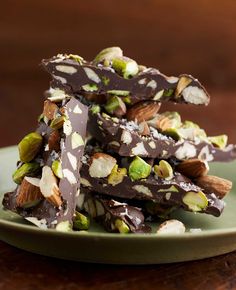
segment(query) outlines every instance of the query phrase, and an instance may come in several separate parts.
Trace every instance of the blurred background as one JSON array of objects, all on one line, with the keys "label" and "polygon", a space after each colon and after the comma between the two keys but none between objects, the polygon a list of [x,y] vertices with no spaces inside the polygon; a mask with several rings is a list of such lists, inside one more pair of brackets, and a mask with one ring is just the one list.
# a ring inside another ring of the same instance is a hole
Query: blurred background
[{"label": "blurred background", "polygon": [[183,119],[192,119],[205,128],[209,135],[224,133],[228,134],[231,142],[236,142],[236,34],[236,0],[221,0],[192,0],[154,0],[130,1],[122,0],[116,1],[110,0],[88,1],[42,0],[38,1],[26,0],[9,0],[1,2],[0,17],[0,54],[1,58],[0,81],[0,146],[16,144],[22,136],[35,128],[37,116],[42,112],[43,93],[49,86],[50,77],[39,65],[42,58],[47,58],[59,53],[72,53],[81,55],[86,59],[91,60],[101,48],[117,45],[123,48],[125,55],[132,57],[140,64],[159,68],[162,72],[168,75],[177,75],[181,73],[189,73],[196,77],[206,86],[212,97],[209,107],[183,106],[164,106],[168,109],[181,111]]}]

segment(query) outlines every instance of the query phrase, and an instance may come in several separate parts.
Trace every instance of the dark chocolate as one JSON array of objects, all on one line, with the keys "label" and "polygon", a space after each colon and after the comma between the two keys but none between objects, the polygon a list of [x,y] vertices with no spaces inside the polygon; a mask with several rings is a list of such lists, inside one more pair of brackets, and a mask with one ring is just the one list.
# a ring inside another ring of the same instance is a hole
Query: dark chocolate
[{"label": "dark chocolate", "polygon": [[[123,181],[115,185],[109,184],[107,178],[95,178],[90,176],[89,171],[89,166],[87,163],[83,163],[81,170],[81,186],[97,192],[103,194],[113,197],[117,197],[127,199],[147,200],[151,200],[164,205],[180,207],[186,210],[190,210],[187,205],[183,203],[183,197],[189,192],[203,192],[205,190],[195,185],[191,180],[177,172],[175,172],[174,176],[170,181],[162,178],[158,178],[152,173],[148,178],[135,181],[132,181],[129,176],[124,176]],[[205,194],[208,200],[208,206],[200,212],[216,216],[220,216],[224,208],[224,201],[218,199],[213,192],[210,194]]]},{"label": "dark chocolate", "polygon": [[85,209],[90,215],[101,223],[102,223],[106,230],[110,232],[118,232],[116,225],[116,220],[118,219],[123,221],[129,228],[130,232],[135,233],[151,233],[151,228],[144,223],[144,216],[141,210],[137,207],[131,206],[126,203],[122,203],[109,198],[102,196],[104,197],[98,195],[86,194],[85,198],[84,207]]},{"label": "dark chocolate", "polygon": [[113,118],[107,115],[105,117],[101,114],[92,114],[90,111],[88,125],[88,130],[92,136],[101,142],[107,149],[111,149],[121,156],[135,156],[167,159],[171,157],[175,157],[180,160],[195,158],[197,158],[208,161],[219,161],[224,162],[231,161],[236,158],[236,146],[231,144],[226,147],[227,148],[222,149],[215,147],[210,143],[199,139],[195,141],[187,140],[176,141],[170,137],[159,133],[156,129],[151,127],[150,136],[141,136],[138,131],[138,126],[134,121],[128,122],[124,119]]},{"label": "dark chocolate", "polygon": [[[53,228],[62,221],[69,221],[72,225],[72,220],[76,205],[77,198],[79,193],[80,182],[79,168],[80,170],[81,161],[84,151],[84,143],[79,143],[74,140],[75,136],[74,134],[80,134],[81,140],[85,140],[88,108],[84,105],[74,98],[71,98],[65,106],[66,121],[64,124],[63,137],[60,142],[60,154],[62,165],[63,177],[59,183],[59,190],[63,201],[62,206],[58,207],[55,206],[45,199],[35,206],[31,208],[26,209],[16,206],[16,198],[18,191],[18,187],[14,192],[5,194],[3,201],[3,204],[5,208],[16,212],[31,222],[43,228]],[[49,151],[49,147],[48,144],[49,136],[56,130],[52,130],[47,124],[40,123],[37,131],[44,136],[45,145],[44,152],[41,152],[42,157],[38,156],[36,160],[41,163],[41,166],[47,165],[51,166],[53,160],[60,156],[53,150]],[[50,151],[49,152],[45,158],[45,152]]]},{"label": "dark chocolate", "polygon": [[[100,65],[102,64],[96,65],[90,62],[85,62],[81,63],[62,55],[45,60],[41,61],[45,68],[51,75],[53,79],[51,84],[53,88],[65,89],[66,92],[72,94],[84,92],[89,92],[85,90],[85,86],[93,86],[93,94],[100,95],[111,95],[113,94],[125,97],[129,96],[129,102],[133,104],[139,101],[146,100],[155,100],[161,102],[171,101],[177,103],[186,103],[200,105],[207,105],[210,99],[205,89],[198,80],[189,75],[181,75],[178,77],[168,77],[161,73],[157,69],[151,68],[146,69],[130,79],[126,79],[117,74],[113,68]],[[180,94],[175,95],[178,84],[183,77],[186,78],[191,79],[190,83],[181,90]]]}]

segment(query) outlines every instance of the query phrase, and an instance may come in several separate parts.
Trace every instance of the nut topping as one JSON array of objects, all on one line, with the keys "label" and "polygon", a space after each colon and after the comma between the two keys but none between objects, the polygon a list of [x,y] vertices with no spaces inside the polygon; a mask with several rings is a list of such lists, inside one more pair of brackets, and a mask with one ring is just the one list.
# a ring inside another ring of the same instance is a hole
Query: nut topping
[{"label": "nut topping", "polygon": [[18,207],[29,208],[35,206],[41,201],[43,197],[41,192],[39,186],[40,179],[36,178],[28,177],[24,177],[24,178],[19,188],[18,189],[16,199],[16,204]]},{"label": "nut topping", "polygon": [[208,176],[202,176],[195,180],[196,185],[197,185],[202,188],[205,192],[210,194],[213,193],[219,198],[222,199],[232,188],[232,182],[226,179],[221,178],[216,176],[206,175]]},{"label": "nut topping", "polygon": [[110,155],[104,153],[100,153],[99,151],[99,153],[95,153],[91,158],[90,162],[89,173],[91,177],[95,177],[99,178],[106,177],[111,173],[113,168],[116,164],[117,160]]},{"label": "nut topping", "polygon": [[58,106],[56,104],[49,100],[45,100],[44,102],[44,106],[43,115],[47,117],[49,120],[53,120],[55,118],[56,114],[59,110]]},{"label": "nut topping", "polygon": [[188,159],[190,160],[185,160],[179,164],[176,168],[180,173],[190,178],[197,178],[201,176],[207,175],[209,168],[207,161],[203,161],[198,159]]},{"label": "nut topping", "polygon": [[55,206],[58,207],[62,205],[62,198],[61,200],[59,189],[57,184],[57,180],[49,166],[44,166],[42,172],[42,176],[40,180],[39,185],[42,195],[51,203]]},{"label": "nut topping", "polygon": [[161,106],[161,104],[157,102],[151,101],[144,101],[138,103],[133,106],[128,110],[126,115],[128,120],[131,121],[137,121],[138,123],[149,120],[155,116],[159,110]]}]

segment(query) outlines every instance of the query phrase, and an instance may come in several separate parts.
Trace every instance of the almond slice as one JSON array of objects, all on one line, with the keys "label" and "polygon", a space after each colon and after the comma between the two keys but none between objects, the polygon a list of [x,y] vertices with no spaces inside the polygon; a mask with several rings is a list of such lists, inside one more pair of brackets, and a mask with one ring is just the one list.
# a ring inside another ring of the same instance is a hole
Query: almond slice
[{"label": "almond slice", "polygon": [[208,174],[209,168],[208,163],[199,159],[190,159],[182,162],[176,167],[177,171],[178,171],[182,174],[190,178],[197,178]]},{"label": "almond slice", "polygon": [[138,123],[149,120],[155,116],[159,110],[161,106],[161,103],[156,102],[152,101],[141,101],[143,102],[139,102],[130,108],[127,112],[126,116],[129,121],[137,121]]},{"label": "almond slice", "polygon": [[148,125],[146,121],[144,121],[140,123],[139,126],[139,134],[141,134],[143,136],[150,136],[150,130]]},{"label": "almond slice", "polygon": [[222,199],[232,188],[232,182],[226,179],[221,178],[216,176],[206,175],[208,176],[202,176],[196,179],[195,181],[196,185],[197,185],[203,189],[204,189],[205,192],[210,194],[213,193],[219,198]]},{"label": "almond slice", "polygon": [[43,196],[51,203],[57,207],[61,206],[62,202],[59,189],[57,184],[57,180],[49,166],[44,166],[42,172],[42,177],[39,183],[40,189]]},{"label": "almond slice", "polygon": [[16,200],[16,204],[18,207],[27,208],[35,206],[43,199],[43,196],[40,190],[39,184],[40,180],[41,179],[30,177],[24,177],[24,178],[17,192]]}]

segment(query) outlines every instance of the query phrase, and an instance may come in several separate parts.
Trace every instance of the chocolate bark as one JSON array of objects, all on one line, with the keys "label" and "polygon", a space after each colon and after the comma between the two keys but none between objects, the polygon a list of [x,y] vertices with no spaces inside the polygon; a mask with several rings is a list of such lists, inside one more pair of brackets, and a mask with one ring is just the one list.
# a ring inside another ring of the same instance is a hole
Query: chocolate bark
[{"label": "chocolate bark", "polygon": [[[126,233],[130,232],[135,233],[147,233],[151,232],[151,228],[147,225],[145,225],[144,220],[144,216],[140,208],[128,205],[127,203],[115,201],[114,199],[111,199],[97,195],[91,194],[86,194],[84,205],[85,210],[94,218],[104,225],[106,230],[110,232],[117,232]],[[120,221],[122,222],[120,225]]]},{"label": "chocolate bark", "polygon": [[[157,203],[170,206],[170,207],[174,206],[183,208],[185,210],[192,210],[182,201],[185,195],[190,192],[198,193],[199,192],[204,192],[204,189],[197,186],[189,179],[177,172],[175,172],[173,177],[170,181],[162,178],[158,178],[152,173],[145,179],[133,181],[126,174],[121,182],[115,185],[109,184],[108,178],[96,178],[90,176],[88,163],[85,160],[81,168],[81,183],[82,187],[113,197],[117,197],[126,199],[149,200],[155,201]],[[208,201],[208,205],[199,212],[210,214],[216,216],[220,216],[224,208],[224,201],[217,198],[213,191],[211,194],[204,193]]]},{"label": "chocolate bark", "polygon": [[205,89],[198,80],[191,76],[183,74],[178,77],[168,77],[161,73],[156,69],[152,68],[148,68],[141,71],[136,75],[128,79],[121,76],[111,67],[108,67],[101,64],[95,64],[91,62],[83,61],[78,61],[66,55],[59,55],[49,59],[42,60],[43,67],[51,74],[53,80],[51,84],[53,88],[60,88],[71,94],[71,93],[92,92],[97,95],[118,95],[124,98],[128,99],[129,103],[133,104],[139,101],[146,100],[153,100],[161,102],[165,102],[169,101],[177,103],[183,103],[201,105],[207,105],[210,99]]},{"label": "chocolate bark", "polygon": [[[42,135],[44,136],[44,149],[35,159],[42,167],[46,166],[51,166],[53,161],[60,156],[63,175],[59,182],[59,190],[62,201],[62,205],[58,207],[54,205],[46,199],[42,199],[37,205],[29,208],[24,208],[17,206],[16,199],[21,185],[20,184],[14,192],[5,194],[3,201],[3,204],[5,208],[16,212],[31,222],[42,228],[55,228],[60,222],[67,221],[71,224],[75,209],[77,197],[79,192],[80,182],[79,184],[80,178],[79,171],[84,150],[84,143],[86,132],[86,128],[88,108],[72,97],[64,107],[64,114],[66,118],[64,125],[63,131],[59,134],[59,149],[57,153],[55,150],[55,143],[58,143],[58,140],[55,140],[53,148],[50,148],[50,136],[56,131],[44,123],[41,122],[37,130]],[[80,142],[78,142],[78,134],[79,138]]]},{"label": "chocolate bark", "polygon": [[205,140],[196,139],[196,141],[186,140],[175,141],[174,139],[160,133],[154,128],[150,126],[150,136],[142,136],[139,132],[139,126],[133,121],[128,122],[127,120],[123,119],[113,118],[106,114],[106,115],[98,113],[94,114],[90,111],[88,125],[88,130],[92,136],[104,144],[107,148],[112,150],[122,156],[136,156],[167,159],[171,157],[175,157],[179,160],[197,158],[208,161],[220,161],[222,162],[231,161],[236,158],[236,146],[231,144],[226,147],[227,148],[222,149],[215,147],[209,142],[203,141]]}]

